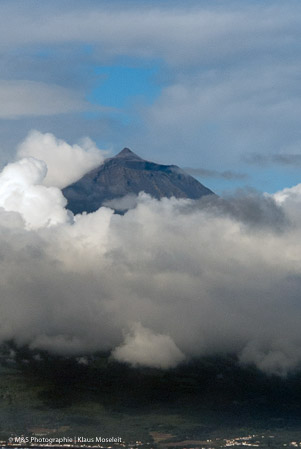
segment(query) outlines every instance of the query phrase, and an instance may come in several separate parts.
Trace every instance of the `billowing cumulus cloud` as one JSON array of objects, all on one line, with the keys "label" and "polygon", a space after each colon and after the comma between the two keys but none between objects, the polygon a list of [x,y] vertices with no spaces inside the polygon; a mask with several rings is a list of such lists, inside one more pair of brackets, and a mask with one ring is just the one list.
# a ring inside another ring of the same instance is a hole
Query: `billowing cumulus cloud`
[{"label": "billowing cumulus cloud", "polygon": [[168,336],[160,334],[154,334],[149,330],[144,328],[140,325],[136,324],[131,334],[126,335],[124,343],[113,351],[112,355],[116,360],[129,363],[135,366],[139,365],[158,368],[170,368],[175,366],[179,363],[183,361],[185,357],[175,344],[172,339]]},{"label": "billowing cumulus cloud", "polygon": [[25,158],[14,163],[8,164],[3,170],[0,175],[0,206],[7,211],[12,211],[19,212],[25,222],[26,227],[31,228],[36,228],[63,223],[68,221],[68,212],[65,208],[67,202],[58,188],[54,187],[45,187],[42,184],[47,172],[47,167],[45,162],[32,158]]},{"label": "billowing cumulus cloud", "polygon": [[53,134],[49,133],[44,134],[37,131],[31,131],[25,140],[19,146],[17,154],[18,157],[32,157],[44,161],[47,165],[47,173],[43,180],[43,184],[47,186],[55,186],[63,188],[79,179],[86,173],[102,163],[103,162],[105,153],[100,151],[92,141],[88,138],[83,139],[81,144],[70,145],[66,142],[56,138]]},{"label": "billowing cumulus cloud", "polygon": [[252,363],[265,372],[283,375],[301,366],[300,299],[301,275],[301,218],[298,192],[289,200],[252,192],[231,198],[194,201],[174,198],[157,201],[142,193],[136,198],[136,206],[122,215],[114,214],[110,208],[104,207],[93,213],[74,216],[66,211],[64,199],[57,187],[43,186],[47,165],[35,158],[24,158],[7,166],[0,175],[0,296],[0,343],[12,339],[19,344],[60,354],[82,357],[99,350],[110,351],[115,358],[135,366],[170,368],[191,358],[212,354],[236,354],[242,363]]}]

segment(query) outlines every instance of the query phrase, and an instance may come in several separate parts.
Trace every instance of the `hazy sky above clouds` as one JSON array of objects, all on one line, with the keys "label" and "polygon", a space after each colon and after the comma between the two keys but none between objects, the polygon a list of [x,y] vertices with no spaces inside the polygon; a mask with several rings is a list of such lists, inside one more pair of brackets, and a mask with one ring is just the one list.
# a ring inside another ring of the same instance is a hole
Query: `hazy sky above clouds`
[{"label": "hazy sky above clouds", "polygon": [[[114,153],[127,146],[147,159],[191,168],[208,187],[217,192],[247,186],[271,192],[300,182],[298,159],[301,153],[300,108],[300,78],[301,74],[300,51],[301,7],[299,1],[186,1],[57,1],[47,2],[3,0],[0,5],[0,136],[1,164],[8,162],[19,144],[32,129],[45,133],[49,132],[73,145],[83,137],[90,137],[98,146]],[[226,172],[234,176],[222,176]]]}]

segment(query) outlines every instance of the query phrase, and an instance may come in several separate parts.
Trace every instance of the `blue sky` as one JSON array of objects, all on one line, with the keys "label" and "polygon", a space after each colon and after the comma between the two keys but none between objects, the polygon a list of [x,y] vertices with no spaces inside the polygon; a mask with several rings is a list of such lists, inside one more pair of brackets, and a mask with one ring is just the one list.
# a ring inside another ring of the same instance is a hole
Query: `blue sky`
[{"label": "blue sky", "polygon": [[99,78],[99,83],[91,92],[88,96],[89,102],[99,104],[118,109],[123,109],[128,107],[138,101],[149,104],[153,103],[160,94],[160,87],[155,81],[155,75],[157,71],[157,67],[138,67],[127,65],[105,66],[96,68],[95,71]]},{"label": "blue sky", "polygon": [[26,2],[11,0],[0,3],[0,145],[2,165],[14,156],[18,143],[23,140],[31,129],[52,133],[72,144],[87,135],[101,148],[110,150],[114,154],[127,145],[143,157],[163,163],[170,163],[200,171],[199,180],[218,193],[239,188],[250,188],[271,192],[300,183],[301,128],[299,123],[301,114],[301,62],[300,54],[301,6],[299,2],[257,1],[232,2],[206,1],[173,2],[169,1],[80,1]]}]

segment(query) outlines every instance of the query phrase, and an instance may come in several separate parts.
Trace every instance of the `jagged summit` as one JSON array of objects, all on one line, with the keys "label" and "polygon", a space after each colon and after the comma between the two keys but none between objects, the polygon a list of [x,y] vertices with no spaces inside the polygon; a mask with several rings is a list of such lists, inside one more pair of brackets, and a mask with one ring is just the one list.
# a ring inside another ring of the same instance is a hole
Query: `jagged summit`
[{"label": "jagged summit", "polygon": [[174,165],[167,165],[159,164],[142,159],[128,148],[125,148],[114,157],[105,160],[103,164],[88,173],[78,181],[67,187],[62,191],[68,202],[68,207],[73,213],[92,212],[96,210],[107,202],[118,199],[130,194],[138,195],[142,190],[155,198],[169,197],[197,199],[205,195],[213,194],[213,192],[207,188],[183,170]]}]

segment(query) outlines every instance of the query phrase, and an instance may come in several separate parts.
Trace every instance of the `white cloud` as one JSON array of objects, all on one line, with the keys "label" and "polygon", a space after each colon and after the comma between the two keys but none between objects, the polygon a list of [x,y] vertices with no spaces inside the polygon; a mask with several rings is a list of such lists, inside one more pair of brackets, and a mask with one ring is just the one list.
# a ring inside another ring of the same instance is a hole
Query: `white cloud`
[{"label": "white cloud", "polygon": [[128,363],[134,366],[139,366],[139,365],[156,368],[161,368],[165,369],[174,367],[185,359],[184,355],[169,336],[160,334],[155,334],[148,329],[144,328],[139,324],[136,324],[133,328],[131,334],[126,335],[124,343],[115,349],[112,354],[115,359],[119,361]]},{"label": "white cloud", "polygon": [[47,172],[47,168],[44,162],[33,158],[25,158],[14,163],[8,164],[3,170],[0,175],[0,206],[6,211],[10,211],[19,212],[29,229],[34,229],[42,227],[55,225],[69,221],[70,215],[65,208],[67,202],[58,188],[54,187],[46,187],[41,185]]},{"label": "white cloud", "polygon": [[41,160],[45,162],[47,166],[47,173],[42,183],[47,186],[54,186],[63,188],[79,179],[86,173],[102,163],[106,153],[99,150],[91,139],[87,138],[83,139],[80,144],[70,145],[64,141],[56,138],[53,134],[49,133],[44,134],[37,131],[31,131],[24,141],[18,147],[17,157],[33,157]]},{"label": "white cloud", "polygon": [[[290,188],[284,188],[283,190],[276,192],[273,196],[277,202],[281,204],[285,202],[292,202],[299,203],[301,199],[301,184],[296,185]],[[297,207],[297,204],[295,204],[295,207]]]}]

